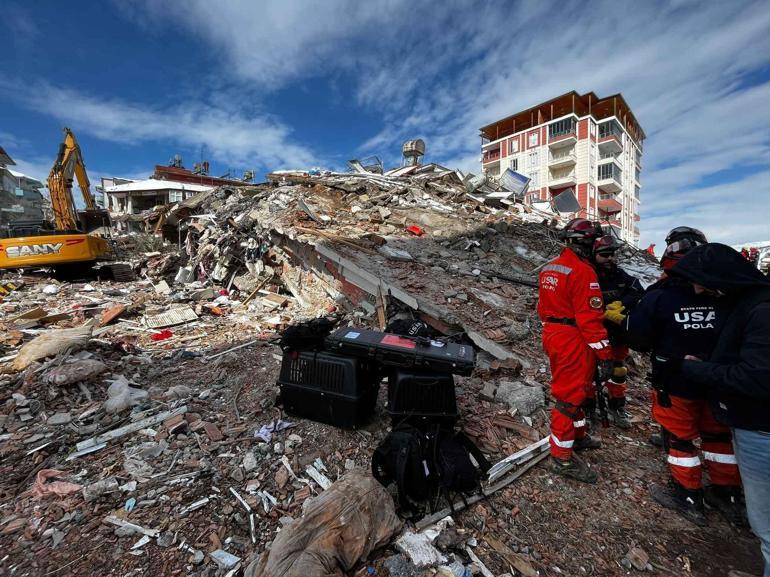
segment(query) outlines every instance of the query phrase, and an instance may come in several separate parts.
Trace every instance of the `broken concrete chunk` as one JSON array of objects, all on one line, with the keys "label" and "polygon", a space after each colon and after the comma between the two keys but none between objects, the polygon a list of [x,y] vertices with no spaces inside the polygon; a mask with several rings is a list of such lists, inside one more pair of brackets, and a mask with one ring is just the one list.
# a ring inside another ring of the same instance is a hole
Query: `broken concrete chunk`
[{"label": "broken concrete chunk", "polygon": [[439,550],[434,547],[430,538],[426,533],[418,533],[406,532],[396,541],[395,546],[397,550],[405,554],[414,565],[419,569],[424,569],[446,563],[447,559]]},{"label": "broken concrete chunk", "polygon": [[115,477],[110,477],[91,484],[87,486],[83,487],[82,491],[85,501],[92,501],[107,493],[113,492],[118,490],[119,484]]},{"label": "broken concrete chunk", "polygon": [[68,412],[60,412],[56,413],[47,419],[46,424],[51,425],[66,425],[72,421],[72,415]]},{"label": "broken concrete chunk", "polygon": [[512,382],[499,382],[495,397],[497,401],[507,403],[510,408],[515,410],[522,415],[530,415],[540,408],[544,406],[545,402],[544,392],[542,387],[528,386],[518,381]]},{"label": "broken concrete chunk", "polygon": [[626,561],[634,568],[640,571],[643,571],[651,568],[649,556],[642,548],[635,546],[629,550],[624,559]]},{"label": "broken concrete chunk", "polygon": [[407,251],[395,248],[390,246],[386,244],[378,248],[379,252],[388,258],[395,260],[404,261],[412,261],[413,257]]},{"label": "broken concrete chunk", "polygon": [[242,560],[240,558],[225,551],[221,549],[218,549],[210,553],[210,556],[218,566],[222,569],[230,569],[234,567]]},{"label": "broken concrete chunk", "polygon": [[64,364],[54,368],[46,373],[45,380],[49,383],[58,386],[63,386],[89,380],[103,373],[107,370],[107,366],[101,361],[91,359],[87,359]]}]

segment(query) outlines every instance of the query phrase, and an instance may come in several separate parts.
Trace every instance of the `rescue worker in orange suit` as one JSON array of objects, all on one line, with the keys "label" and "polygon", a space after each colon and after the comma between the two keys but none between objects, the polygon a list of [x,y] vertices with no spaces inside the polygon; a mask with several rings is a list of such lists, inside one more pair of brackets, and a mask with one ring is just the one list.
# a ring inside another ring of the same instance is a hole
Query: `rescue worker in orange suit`
[{"label": "rescue worker in orange suit", "polygon": [[[594,242],[592,259],[597,275],[606,309],[631,309],[638,301],[644,292],[644,288],[638,280],[619,267],[616,261],[616,256],[621,244],[615,236],[605,235]],[[605,321],[612,350],[613,369],[610,378],[601,385],[606,388],[608,394],[607,411],[609,420],[617,427],[628,430],[631,426],[630,417],[625,409],[626,401],[625,395],[627,370],[625,362],[629,352],[628,346],[623,343],[621,332],[618,326],[610,321]],[[596,389],[594,388],[586,403],[586,411],[592,432],[598,431],[598,422],[596,410]]]},{"label": "rescue worker in orange suit", "polygon": [[587,483],[596,483],[598,474],[572,451],[599,448],[601,443],[587,434],[583,407],[597,372],[602,380],[609,377],[612,369],[611,350],[603,320],[604,307],[598,280],[590,261],[594,241],[601,236],[600,227],[585,219],[572,219],[561,233],[566,246],[558,257],[544,266],[539,276],[539,300],[537,310],[543,325],[543,346],[549,358],[552,376],[551,395],[557,400],[551,415],[551,470],[555,473]]},{"label": "rescue worker in orange suit", "polygon": [[[717,509],[733,524],[744,524],[740,499],[740,480],[729,429],[715,420],[704,388],[681,377],[671,379],[665,365],[669,360],[690,355],[706,358],[715,345],[720,328],[728,313],[726,300],[707,294],[697,294],[690,283],[672,273],[673,265],[691,249],[707,241],[700,231],[679,227],[669,235],[665,252],[661,262],[665,273],[664,278],[652,285],[630,313],[625,315],[623,310],[610,318],[621,326],[625,340],[636,350],[652,352],[653,417],[660,424],[671,477],[668,485],[653,485],[650,490],[655,501],[665,507],[676,511],[699,526],[706,524],[704,503]],[[704,494],[702,479],[702,464],[707,466],[711,484]],[[704,459],[702,463],[694,441],[700,437]]]}]

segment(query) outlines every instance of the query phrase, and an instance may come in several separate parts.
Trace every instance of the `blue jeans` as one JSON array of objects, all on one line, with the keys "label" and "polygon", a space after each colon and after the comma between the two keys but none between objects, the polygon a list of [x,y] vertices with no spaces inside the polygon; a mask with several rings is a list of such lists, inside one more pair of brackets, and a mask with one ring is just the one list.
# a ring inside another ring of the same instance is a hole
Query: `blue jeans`
[{"label": "blue jeans", "polygon": [[770,577],[770,432],[755,431],[742,429],[733,429],[733,438],[736,458],[742,479],[749,522],[753,531],[759,538],[761,542],[761,550],[764,557],[765,567],[763,577]]}]

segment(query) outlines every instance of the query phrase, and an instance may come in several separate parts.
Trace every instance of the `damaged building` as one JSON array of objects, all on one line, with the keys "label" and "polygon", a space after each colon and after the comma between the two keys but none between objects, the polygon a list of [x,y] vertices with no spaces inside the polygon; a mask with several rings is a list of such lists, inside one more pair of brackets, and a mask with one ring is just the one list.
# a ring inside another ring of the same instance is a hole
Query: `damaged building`
[{"label": "damaged building", "polygon": [[42,220],[50,206],[50,204],[40,191],[46,186],[41,181],[10,168],[16,164],[1,146],[0,148],[0,226],[16,220]]}]

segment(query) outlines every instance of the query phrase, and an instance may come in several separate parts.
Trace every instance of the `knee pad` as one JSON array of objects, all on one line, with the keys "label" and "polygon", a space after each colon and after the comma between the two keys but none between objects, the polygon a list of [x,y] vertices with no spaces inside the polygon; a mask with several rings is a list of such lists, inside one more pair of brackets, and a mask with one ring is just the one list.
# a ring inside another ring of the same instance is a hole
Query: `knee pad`
[{"label": "knee pad", "polygon": [[672,449],[687,453],[696,453],[697,450],[692,440],[688,440],[680,439],[664,428],[661,429],[663,441],[663,445],[666,451]]},{"label": "knee pad", "polygon": [[701,432],[701,438],[703,443],[732,443],[732,435],[730,431],[725,431],[723,432]]}]

